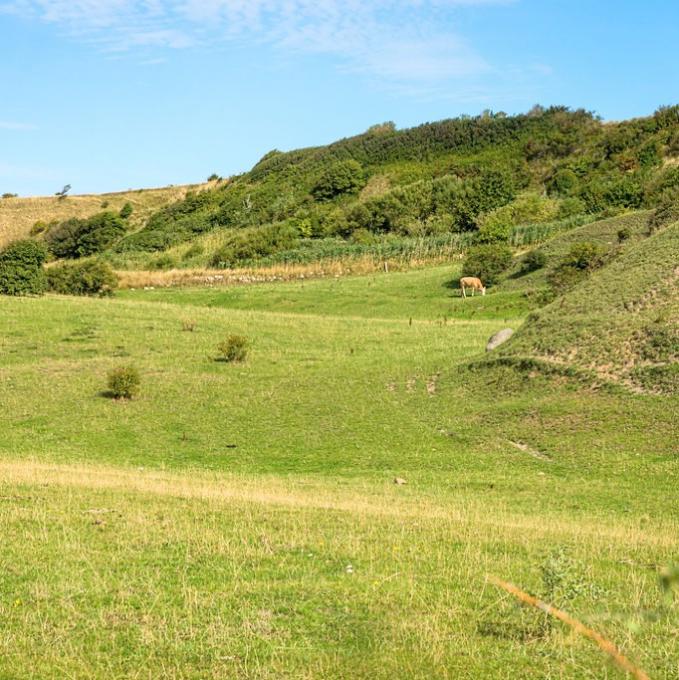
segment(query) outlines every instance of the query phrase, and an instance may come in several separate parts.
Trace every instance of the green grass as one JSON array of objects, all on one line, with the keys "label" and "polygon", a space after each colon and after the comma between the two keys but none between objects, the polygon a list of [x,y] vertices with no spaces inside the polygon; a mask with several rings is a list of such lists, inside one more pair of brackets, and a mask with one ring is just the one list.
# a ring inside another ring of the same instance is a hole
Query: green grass
[{"label": "green grass", "polygon": [[[469,371],[464,364],[479,357],[492,331],[521,324],[528,306],[520,291],[502,289],[463,302],[446,283],[458,275],[453,267],[367,277],[222,289],[130,291],[112,300],[62,298],[0,299],[0,525],[4,530],[0,584],[0,678],[297,678],[618,677],[592,644],[520,607],[484,581],[489,572],[555,602],[614,641],[655,679],[679,674],[678,603],[662,600],[657,570],[677,559],[679,546],[675,398],[591,389],[573,381],[503,368]],[[141,396],[131,401],[114,401],[103,395],[110,368],[132,364],[141,374]],[[250,338],[250,352],[244,364],[216,363],[217,344],[233,333]],[[551,592],[541,570],[559,549],[569,557],[557,570],[559,589]]]},{"label": "green grass", "polygon": [[267,312],[409,320],[478,319],[510,321],[526,314],[532,307],[519,290],[490,289],[486,296],[467,301],[461,298],[458,286],[460,267],[457,262],[454,266],[442,266],[403,272],[355,277],[341,277],[300,282],[209,288],[170,288],[150,290],[120,291],[117,296],[124,299],[175,303],[175,304]]}]

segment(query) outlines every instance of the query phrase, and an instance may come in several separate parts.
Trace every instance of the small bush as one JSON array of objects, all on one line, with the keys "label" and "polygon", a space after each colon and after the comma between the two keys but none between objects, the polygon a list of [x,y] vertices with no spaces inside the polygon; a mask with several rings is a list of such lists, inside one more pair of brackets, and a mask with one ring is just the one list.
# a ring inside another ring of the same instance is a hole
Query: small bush
[{"label": "small bush", "polygon": [[119,213],[120,218],[125,220],[129,218],[132,214],[134,209],[131,203],[127,202],[121,209]]},{"label": "small bush", "polygon": [[138,395],[140,386],[140,375],[136,368],[129,366],[124,366],[111,370],[108,375],[108,386],[111,397],[118,399],[131,399]]},{"label": "small bush", "polygon": [[162,254],[154,259],[150,264],[150,268],[157,270],[167,270],[171,269],[176,268],[177,262],[174,257],[168,254]]},{"label": "small bush", "polygon": [[49,227],[48,223],[41,220],[37,220],[31,228],[30,233],[31,236],[36,236],[45,232]]},{"label": "small bush", "polygon": [[535,249],[526,254],[521,263],[521,273],[526,274],[540,269],[544,267],[547,259],[545,254],[543,251]]},{"label": "small bush", "polygon": [[592,270],[597,268],[604,264],[605,258],[605,250],[597,244],[592,242],[579,242],[572,245],[568,253],[560,264],[563,267],[569,267],[580,270]]},{"label": "small bush", "polygon": [[555,194],[562,196],[568,196],[573,194],[577,191],[579,184],[578,176],[571,169],[565,168],[556,172],[549,182],[549,192]]},{"label": "small bush", "polygon": [[118,278],[110,266],[106,263],[95,261],[86,261],[88,262],[66,263],[48,268],[46,273],[48,290],[56,293],[68,295],[98,296],[103,297],[111,294],[118,284]]},{"label": "small bush", "polygon": [[484,285],[493,284],[497,279],[512,263],[512,251],[507,245],[500,243],[475,245],[468,250],[463,266],[463,276],[475,276],[481,279]]},{"label": "small bush", "polygon": [[618,242],[621,243],[627,240],[631,237],[631,231],[628,227],[624,227],[624,228],[619,229],[617,233]]},{"label": "small bush", "polygon": [[664,201],[655,210],[649,221],[648,230],[649,234],[653,234],[656,230],[674,222],[679,221],[679,201]]},{"label": "small bush", "polygon": [[0,251],[0,294],[9,295],[18,295],[41,294],[45,291],[45,276],[43,265],[47,257],[47,252],[43,244],[32,240],[21,240],[10,244],[4,250]]},{"label": "small bush", "polygon": [[584,202],[580,199],[576,197],[569,197],[564,199],[560,202],[558,216],[560,218],[568,218],[577,215],[581,215],[587,212],[587,208]]},{"label": "small bush", "polygon": [[18,194],[9,192],[7,192],[2,194],[2,198],[5,199],[9,199],[18,197]]},{"label": "small bush", "polygon": [[571,289],[587,277],[589,272],[605,264],[605,249],[597,244],[590,242],[580,242],[572,245],[568,253],[554,270],[548,275],[547,279],[550,286],[555,294],[562,294]]},{"label": "small bush", "polygon": [[194,257],[200,256],[206,251],[203,245],[198,243],[194,243],[196,244],[191,245],[187,251],[182,255],[182,260],[186,261]]},{"label": "small bush", "polygon": [[218,354],[216,358],[217,361],[232,363],[245,361],[248,353],[248,341],[246,337],[232,334],[224,341],[217,346]]}]

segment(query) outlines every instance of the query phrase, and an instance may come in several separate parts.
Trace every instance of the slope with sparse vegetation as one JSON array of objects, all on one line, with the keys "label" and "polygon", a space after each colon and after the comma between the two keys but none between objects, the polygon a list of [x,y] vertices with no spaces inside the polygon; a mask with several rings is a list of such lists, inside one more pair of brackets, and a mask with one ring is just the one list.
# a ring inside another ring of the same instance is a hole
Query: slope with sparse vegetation
[{"label": "slope with sparse vegetation", "polygon": [[[596,233],[597,241],[608,247],[608,253],[602,248],[603,258],[615,251],[612,261],[589,275],[546,307],[533,313],[521,330],[500,353],[509,357],[527,357],[591,372],[600,378],[651,391],[679,392],[679,223],[668,225],[649,235],[647,215],[642,214],[627,219],[607,221]],[[575,243],[586,234],[592,239],[594,229],[586,227],[559,242],[561,249],[566,242]],[[613,241],[611,232],[624,230],[626,235],[622,242]],[[553,256],[556,248],[547,246],[543,249]]]},{"label": "slope with sparse vegetation", "polygon": [[206,185],[183,185],[156,189],[144,189],[102,194],[76,195],[62,197],[23,197],[13,196],[0,199],[0,247],[14,240],[44,233],[51,226],[72,218],[88,218],[102,211],[112,211],[118,213],[128,205],[132,208],[132,213],[128,215],[132,229],[141,227],[149,216],[168,204],[183,199],[189,191],[201,191]]}]

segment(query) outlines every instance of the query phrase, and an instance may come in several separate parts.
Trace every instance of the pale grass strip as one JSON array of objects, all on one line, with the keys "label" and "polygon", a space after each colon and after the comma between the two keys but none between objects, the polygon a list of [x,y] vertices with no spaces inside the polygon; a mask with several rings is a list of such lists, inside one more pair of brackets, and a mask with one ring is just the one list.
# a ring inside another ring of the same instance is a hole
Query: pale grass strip
[{"label": "pale grass strip", "polygon": [[618,521],[607,525],[598,520],[585,525],[583,518],[544,517],[512,512],[499,502],[489,507],[487,501],[445,496],[438,497],[425,489],[420,494],[414,485],[409,490],[394,486],[391,479],[385,479],[383,486],[379,481],[362,481],[349,488],[336,488],[327,480],[318,478],[232,475],[191,470],[180,472],[122,468],[99,465],[66,465],[27,461],[0,461],[0,483],[40,485],[46,484],[97,491],[109,490],[226,503],[254,504],[301,509],[333,511],[384,518],[425,520],[434,523],[450,523],[473,529],[474,534],[484,530],[486,535],[513,532],[520,537],[527,535],[558,536],[568,535],[597,542],[602,541],[637,546],[642,544],[659,548],[672,548],[677,546],[676,526],[671,524],[656,527],[655,531]]},{"label": "pale grass strip", "polygon": [[649,676],[622,654],[615,644],[597,632],[582,623],[565,612],[529,594],[512,584],[494,576],[490,575],[486,578],[492,583],[523,602],[565,623],[577,633],[595,642],[602,651],[608,655],[619,668],[628,673],[638,680],[650,680]]},{"label": "pale grass strip", "polygon": [[402,258],[390,258],[385,261],[371,256],[330,260],[320,260],[312,263],[298,264],[284,264],[250,268],[222,269],[197,268],[191,269],[175,269],[160,271],[132,270],[116,270],[120,288],[195,286],[219,287],[262,283],[360,275],[388,271],[405,271],[429,265],[450,263],[452,255],[446,254],[406,260]]}]

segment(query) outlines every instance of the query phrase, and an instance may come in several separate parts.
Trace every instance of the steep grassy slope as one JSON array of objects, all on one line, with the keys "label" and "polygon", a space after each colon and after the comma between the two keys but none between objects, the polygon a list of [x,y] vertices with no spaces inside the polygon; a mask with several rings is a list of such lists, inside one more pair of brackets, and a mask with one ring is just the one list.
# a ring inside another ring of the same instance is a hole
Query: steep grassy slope
[{"label": "steep grassy slope", "polygon": [[64,220],[73,217],[85,218],[106,209],[118,212],[126,203],[130,203],[134,210],[130,221],[132,225],[141,226],[149,216],[168,204],[183,199],[189,191],[198,190],[208,185],[185,185],[169,187],[103,194],[81,195],[70,196],[61,200],[56,197],[21,197],[0,199],[0,247],[11,241],[28,236],[36,222],[41,221],[47,223]]},{"label": "steep grassy slope", "polygon": [[[653,211],[636,211],[611,218],[593,221],[582,226],[562,232],[534,247],[544,254],[546,261],[545,266],[526,275],[522,271],[523,256],[517,257],[513,266],[502,281],[502,289],[527,291],[533,288],[538,289],[547,285],[549,276],[568,254],[573,245],[584,243],[591,243],[598,247],[605,258],[614,258],[626,251],[636,248],[637,244],[646,238],[649,232],[649,222],[653,216]],[[626,239],[624,247],[621,246],[618,234],[621,230],[626,232]]]},{"label": "steep grassy slope", "polygon": [[[593,371],[597,376],[639,388],[671,392],[679,390],[679,224],[676,223],[649,237],[638,240],[634,238],[617,247],[623,250],[612,262],[593,274],[573,290],[538,312],[534,313],[518,334],[499,352],[504,356],[534,357],[567,366]],[[622,224],[639,227],[643,220],[643,214],[625,220],[600,224],[609,228],[596,232],[601,239]],[[560,247],[581,237],[583,230],[576,234],[570,234],[555,246]],[[591,236],[595,225],[583,228]],[[558,248],[544,249],[552,252]]]}]

